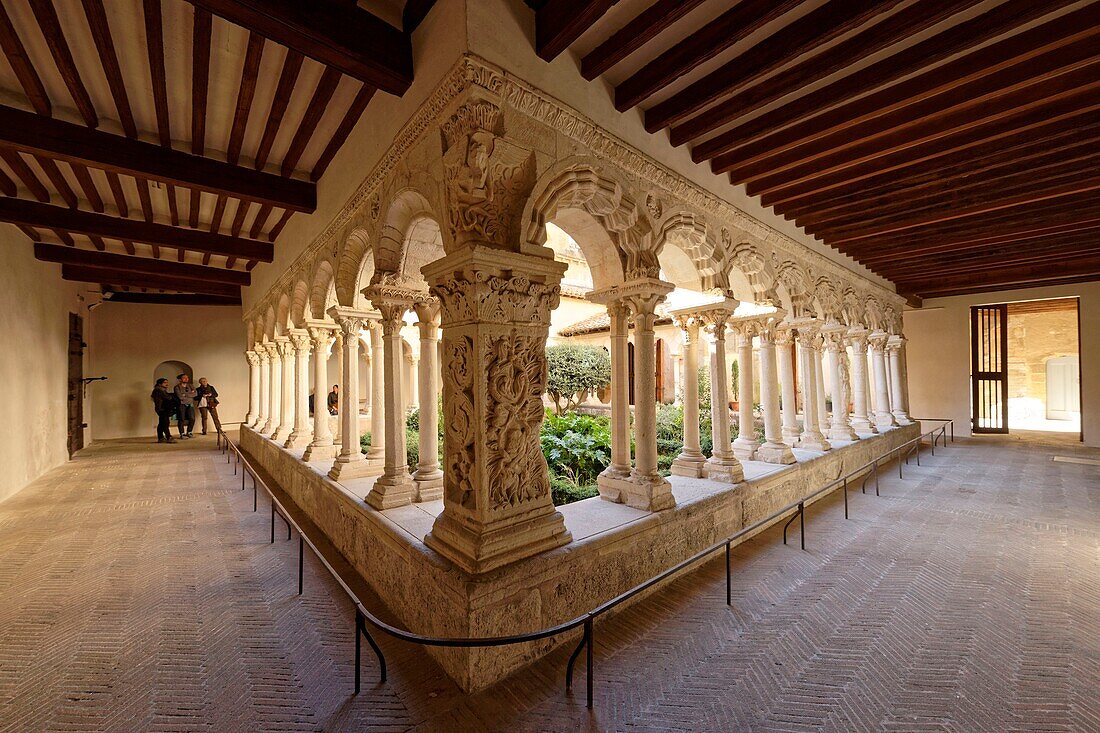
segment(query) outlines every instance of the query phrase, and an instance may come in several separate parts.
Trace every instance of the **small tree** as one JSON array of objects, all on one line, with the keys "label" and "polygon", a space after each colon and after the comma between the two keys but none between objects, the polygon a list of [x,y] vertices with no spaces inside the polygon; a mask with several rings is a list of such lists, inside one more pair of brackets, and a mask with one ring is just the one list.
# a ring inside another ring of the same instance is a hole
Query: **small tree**
[{"label": "small tree", "polygon": [[553,402],[556,414],[560,415],[569,410],[577,408],[583,393],[599,390],[607,387],[611,380],[611,366],[609,353],[604,349],[596,346],[571,344],[562,344],[547,347],[546,354],[548,365],[548,379],[546,392]]}]

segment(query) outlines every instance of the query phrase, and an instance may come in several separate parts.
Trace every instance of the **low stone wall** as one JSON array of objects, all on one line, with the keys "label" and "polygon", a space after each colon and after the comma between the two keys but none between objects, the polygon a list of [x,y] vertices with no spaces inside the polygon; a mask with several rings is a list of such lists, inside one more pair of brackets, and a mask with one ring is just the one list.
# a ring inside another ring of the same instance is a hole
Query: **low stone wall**
[{"label": "low stone wall", "polygon": [[[407,628],[418,633],[442,636],[481,637],[522,633],[548,627],[580,615],[679,562],[919,435],[919,425],[910,425],[842,447],[773,474],[691,500],[680,501],[675,508],[648,516],[478,577],[457,570],[396,523],[263,436],[246,427],[241,427],[241,446],[262,465],[334,543]],[[485,688],[552,650],[556,645],[576,638],[576,634],[526,644],[488,649],[428,649],[461,688],[470,691]]]}]

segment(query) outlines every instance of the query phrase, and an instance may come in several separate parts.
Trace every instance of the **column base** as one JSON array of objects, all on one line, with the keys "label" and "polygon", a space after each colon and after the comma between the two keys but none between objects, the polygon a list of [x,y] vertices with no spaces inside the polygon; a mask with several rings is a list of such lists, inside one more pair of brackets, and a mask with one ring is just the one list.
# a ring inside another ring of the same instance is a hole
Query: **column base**
[{"label": "column base", "polygon": [[309,433],[305,433],[291,432],[283,446],[288,449],[296,449],[310,446],[312,437]]},{"label": "column base", "polygon": [[754,439],[751,439],[739,437],[732,442],[732,450],[735,457],[740,461],[754,460],[753,459],[759,446]]},{"label": "column base", "polygon": [[434,501],[442,498],[443,492],[443,475],[441,470],[437,468],[422,472],[419,470],[413,473],[412,478],[416,485],[416,489],[414,501],[419,502]]},{"label": "column base", "polygon": [[328,475],[331,479],[337,481],[381,475],[382,471],[381,467],[370,463],[361,457],[349,460],[338,456]]},{"label": "column base", "polygon": [[375,509],[384,510],[404,505],[411,504],[417,487],[411,476],[407,472],[407,467],[403,467],[396,473],[384,474],[377,479],[366,498],[366,502]]},{"label": "column base", "polygon": [[252,427],[258,418],[250,413],[247,414],[243,423],[242,424],[246,427]]},{"label": "column base", "polygon": [[268,419],[262,426],[256,428],[257,432],[265,436],[269,436],[277,429],[277,425],[273,423],[272,419]]},{"label": "column base", "polygon": [[289,428],[284,428],[280,426],[271,436],[272,441],[282,444],[289,438],[291,431]]},{"label": "column base", "polygon": [[494,523],[490,526],[467,520],[456,519],[445,510],[435,521],[432,530],[424,539],[426,545],[468,573],[480,574],[569,543],[573,538],[565,527],[562,515],[547,500],[547,504]]},{"label": "column base", "polygon": [[624,503],[629,506],[647,511],[656,512],[675,507],[675,500],[672,494],[670,482],[664,477],[659,475],[645,476],[633,472],[623,491]]},{"label": "column base", "polygon": [[630,467],[624,468],[610,465],[597,476],[597,487],[602,499],[616,503],[625,503],[621,488],[621,482],[630,480]]},{"label": "column base", "polygon": [[689,453],[685,451],[678,455],[673,461],[670,467],[670,471],[673,475],[697,478],[703,476],[703,469],[706,459],[701,453],[697,452]]},{"label": "column base", "polygon": [[842,426],[832,426],[829,431],[828,436],[828,440],[833,440],[854,441],[859,440],[859,436],[852,427],[848,425]]},{"label": "column base", "polygon": [[706,477],[712,480],[727,483],[736,484],[744,481],[744,474],[743,467],[734,456],[713,456],[706,461],[705,472]]},{"label": "column base", "polygon": [[877,412],[875,415],[875,425],[880,431],[899,426],[892,413],[886,412]]},{"label": "column base", "polygon": [[324,460],[330,460],[336,457],[338,450],[337,446],[327,442],[319,444],[312,443],[307,447],[303,456],[303,461],[310,462]]},{"label": "column base", "polygon": [[825,452],[831,450],[832,446],[826,439],[824,435],[819,432],[803,432],[799,441],[799,448]]},{"label": "column base", "polygon": [[787,445],[792,447],[797,445],[800,439],[800,429],[797,427],[783,427],[781,431],[781,435],[783,442]]},{"label": "column base", "polygon": [[757,448],[756,457],[757,460],[773,464],[786,465],[795,464],[797,460],[792,451],[790,446],[784,443],[767,442]]},{"label": "column base", "polygon": [[902,426],[909,425],[914,423],[904,411],[894,411],[893,415],[897,424]]},{"label": "column base", "polygon": [[866,418],[854,417],[851,421],[853,430],[860,432],[878,433],[878,430],[870,420]]}]

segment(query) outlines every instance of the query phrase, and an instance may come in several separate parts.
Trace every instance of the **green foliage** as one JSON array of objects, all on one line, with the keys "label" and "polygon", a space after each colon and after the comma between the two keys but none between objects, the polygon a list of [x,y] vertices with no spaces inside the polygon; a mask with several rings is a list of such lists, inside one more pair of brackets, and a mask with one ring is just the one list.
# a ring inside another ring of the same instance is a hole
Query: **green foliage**
[{"label": "green foliage", "polygon": [[684,425],[684,417],[682,407],[678,405],[658,404],[656,412],[656,434],[659,444],[662,439],[670,441],[682,441]]},{"label": "green foliage", "polygon": [[[410,467],[415,469],[419,461],[419,446],[418,444],[419,436],[417,431],[406,429],[406,452],[407,462]],[[370,432],[367,432],[362,435],[360,440],[361,452],[365,454],[369,452],[369,449],[372,443],[372,436]]]},{"label": "green foliage", "polygon": [[712,397],[712,392],[710,376],[710,372],[708,368],[702,367],[698,369],[698,388],[700,408],[702,413],[709,413]]},{"label": "green foliage", "polygon": [[611,380],[611,365],[609,353],[601,347],[578,344],[560,344],[545,348],[548,367],[548,378],[546,391],[553,401],[556,413],[560,415],[567,411],[575,409],[580,400],[581,393],[596,391],[607,387]]},{"label": "green foliage", "polygon": [[732,380],[731,401],[739,401],[739,366],[738,361],[735,360],[731,362],[731,374]]},{"label": "green foliage", "polygon": [[551,474],[550,481],[552,500],[554,505],[558,506],[593,497],[598,495],[598,488],[593,484],[578,486],[567,479]]},{"label": "green foliage", "polygon": [[608,418],[572,413],[563,415],[549,415],[542,426],[540,442],[552,476],[564,477],[578,486],[594,482],[599,473],[609,464],[611,436]]}]

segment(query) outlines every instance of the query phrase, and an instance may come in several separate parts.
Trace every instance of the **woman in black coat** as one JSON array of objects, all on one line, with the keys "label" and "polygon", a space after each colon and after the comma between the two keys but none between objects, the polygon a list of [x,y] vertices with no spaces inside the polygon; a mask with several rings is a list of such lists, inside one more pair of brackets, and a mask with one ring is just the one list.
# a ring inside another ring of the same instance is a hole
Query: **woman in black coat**
[{"label": "woman in black coat", "polygon": [[158,419],[157,431],[158,443],[174,443],[169,430],[171,416],[177,413],[177,398],[168,388],[168,378],[161,378],[156,381],[151,396]]}]

